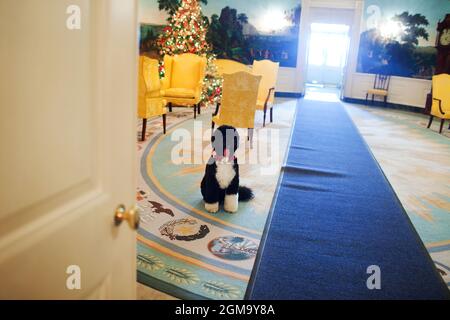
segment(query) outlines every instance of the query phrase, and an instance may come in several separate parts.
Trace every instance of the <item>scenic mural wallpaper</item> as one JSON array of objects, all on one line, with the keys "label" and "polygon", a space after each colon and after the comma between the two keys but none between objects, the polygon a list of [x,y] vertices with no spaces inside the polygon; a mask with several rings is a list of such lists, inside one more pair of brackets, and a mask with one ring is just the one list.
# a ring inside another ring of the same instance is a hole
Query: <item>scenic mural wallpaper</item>
[{"label": "scenic mural wallpaper", "polygon": [[435,45],[437,33],[436,29],[438,21],[443,20],[446,12],[450,12],[450,0],[445,0],[365,0],[363,29],[361,36],[357,71],[363,73],[382,73],[396,76],[426,79],[431,79],[433,74],[436,61],[436,52]]},{"label": "scenic mural wallpaper", "polygon": [[[281,1],[265,0],[200,0],[203,14],[208,26],[207,41],[212,45],[213,51],[219,58],[232,59],[247,64],[252,64],[254,60],[268,59],[279,62],[282,67],[296,67],[301,9],[301,0],[285,0]],[[141,44],[141,52],[156,58],[160,58],[156,42],[158,36],[167,25],[167,20],[174,12],[174,6],[180,0],[140,0]]]}]

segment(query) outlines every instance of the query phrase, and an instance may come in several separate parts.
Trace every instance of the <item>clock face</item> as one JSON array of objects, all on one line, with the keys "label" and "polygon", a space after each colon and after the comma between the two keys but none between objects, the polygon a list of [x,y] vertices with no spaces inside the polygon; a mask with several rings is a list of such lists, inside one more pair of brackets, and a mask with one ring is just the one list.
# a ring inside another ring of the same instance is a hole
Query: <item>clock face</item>
[{"label": "clock face", "polygon": [[444,29],[440,37],[440,43],[442,46],[446,46],[450,45],[450,29]]}]

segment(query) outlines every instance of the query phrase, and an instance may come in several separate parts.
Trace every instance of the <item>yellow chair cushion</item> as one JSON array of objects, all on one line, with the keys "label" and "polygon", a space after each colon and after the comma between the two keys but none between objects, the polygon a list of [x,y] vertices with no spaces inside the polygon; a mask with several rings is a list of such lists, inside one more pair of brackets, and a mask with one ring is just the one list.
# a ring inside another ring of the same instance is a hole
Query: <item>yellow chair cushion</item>
[{"label": "yellow chair cushion", "polygon": [[196,95],[194,90],[190,89],[180,88],[172,88],[164,90],[162,92],[165,97],[184,98],[192,99],[195,98]]},{"label": "yellow chair cushion", "polygon": [[388,95],[388,91],[387,90],[377,89],[369,89],[368,92],[370,94],[382,96],[386,96]]}]

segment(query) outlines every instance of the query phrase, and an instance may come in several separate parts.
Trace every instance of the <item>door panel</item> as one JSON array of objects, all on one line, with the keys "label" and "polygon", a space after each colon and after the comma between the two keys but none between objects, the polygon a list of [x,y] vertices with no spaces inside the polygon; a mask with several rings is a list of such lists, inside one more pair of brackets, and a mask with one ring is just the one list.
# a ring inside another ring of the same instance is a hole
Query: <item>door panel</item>
[{"label": "door panel", "polygon": [[[134,203],[136,161],[135,156],[135,125],[137,50],[137,1],[109,0],[1,0],[0,5],[0,58],[2,71],[0,75],[0,178],[0,298],[120,298],[131,299],[135,297],[135,233],[124,224],[117,228],[113,223],[114,210],[121,202],[130,208]],[[66,286],[66,268],[72,264],[81,267],[81,290],[68,290]],[[67,7],[77,5],[81,10],[81,29],[70,30],[66,27]]]},{"label": "door panel", "polygon": [[312,83],[316,83],[332,85],[341,85],[348,52],[349,44],[348,32],[349,27],[345,25],[322,24],[314,23],[311,26],[311,31],[309,45],[308,61],[307,78],[307,82]]}]

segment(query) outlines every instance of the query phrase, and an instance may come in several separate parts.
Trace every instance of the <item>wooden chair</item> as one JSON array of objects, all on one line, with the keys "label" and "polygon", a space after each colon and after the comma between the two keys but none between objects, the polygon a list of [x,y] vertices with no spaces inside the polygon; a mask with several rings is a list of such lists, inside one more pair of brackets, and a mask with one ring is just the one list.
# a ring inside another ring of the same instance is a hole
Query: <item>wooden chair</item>
[{"label": "wooden chair", "polygon": [[158,60],[147,58],[149,57],[140,56],[139,61],[138,95],[138,116],[143,119],[143,124],[141,140],[144,141],[146,132],[147,123],[147,119],[156,116],[162,116],[163,120],[163,125],[164,135],[166,132],[166,101],[162,98],[160,90],[161,86],[159,75],[159,64]]},{"label": "wooden chair", "polygon": [[253,64],[252,73],[256,75],[262,76],[262,78],[258,92],[257,104],[256,109],[264,111],[264,118],[263,125],[265,128],[266,120],[266,114],[268,109],[270,109],[270,122],[273,122],[273,108],[275,96],[275,92],[279,68],[279,64],[268,60],[257,61],[255,60]]},{"label": "wooden chair", "polygon": [[231,74],[224,74],[223,93],[221,103],[217,105],[217,109],[212,118],[212,128],[214,131],[215,125],[228,125],[237,128],[247,128],[251,147],[253,146],[254,121],[256,109],[256,103],[258,95],[258,90],[262,77],[253,75],[247,72],[238,72]]},{"label": "wooden chair", "polygon": [[173,56],[165,55],[164,60],[166,74],[165,77],[162,81],[162,93],[164,97],[169,104],[169,111],[172,112],[172,104],[175,104],[194,108],[194,118],[201,113],[200,105],[201,97],[206,70],[206,58],[190,53]]},{"label": "wooden chair", "polygon": [[432,102],[431,113],[428,128],[430,128],[435,116],[441,119],[440,129],[439,133],[442,133],[444,125],[446,119],[450,119],[450,74],[441,74],[432,77],[432,88],[433,86],[432,95]]},{"label": "wooden chair", "polygon": [[374,104],[374,100],[375,96],[380,96],[384,97],[384,102],[385,108],[387,105],[387,101],[390,82],[390,80],[391,76],[387,75],[377,74],[376,73],[374,82],[373,89],[369,89],[366,94],[366,106],[368,103],[368,99],[369,95],[372,95],[372,105]]}]

